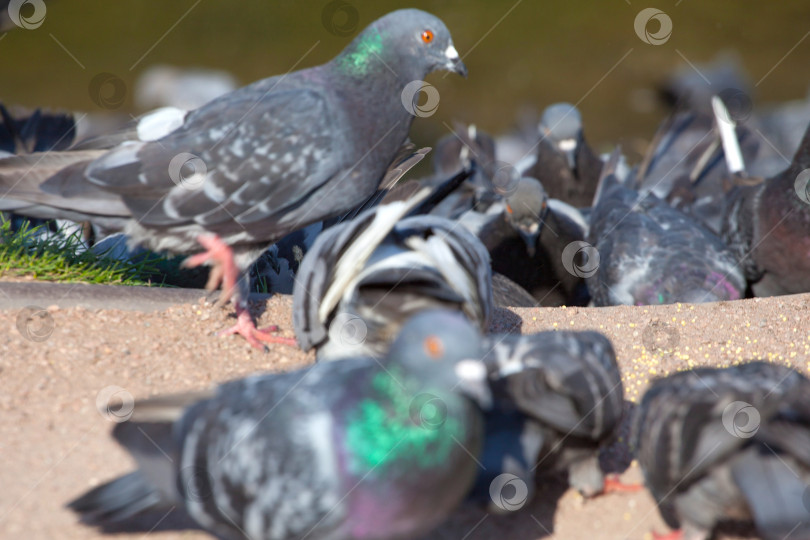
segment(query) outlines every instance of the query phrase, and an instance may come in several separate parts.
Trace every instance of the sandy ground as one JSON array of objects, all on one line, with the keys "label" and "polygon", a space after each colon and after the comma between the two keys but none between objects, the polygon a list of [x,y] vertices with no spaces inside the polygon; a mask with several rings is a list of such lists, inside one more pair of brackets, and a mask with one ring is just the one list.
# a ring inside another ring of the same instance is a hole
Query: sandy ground
[{"label": "sandy ground", "polygon": [[[195,389],[261,370],[287,370],[310,363],[313,359],[292,348],[279,346],[266,353],[252,349],[239,339],[215,337],[215,332],[230,323],[229,311],[199,302],[150,313],[52,306],[29,332],[30,336],[47,335],[52,322],[52,333],[40,342],[25,338],[17,327],[20,308],[0,309],[0,405],[0,486],[0,538],[59,539],[102,538],[98,533],[81,525],[62,505],[89,488],[132,468],[131,460],[107,435],[113,424],[96,410],[98,397],[126,391],[136,398]],[[651,377],[695,365],[725,365],[749,358],[765,358],[807,371],[810,361],[810,295],[695,306],[628,307],[612,308],[551,308],[499,310],[493,329],[529,332],[551,329],[595,329],[606,333],[615,345],[623,372],[627,400],[638,401]],[[542,483],[537,499],[520,511],[506,516],[488,516],[477,508],[463,508],[429,538],[442,539],[625,539],[649,538],[649,530],[667,531],[647,493],[609,495],[587,501],[558,482]],[[277,323],[292,337],[290,298],[278,296],[267,301],[260,320],[264,324]],[[150,532],[154,540],[209,538],[200,531]],[[639,469],[633,464],[623,477],[626,481],[640,480]],[[142,533],[121,538],[143,538]]]}]

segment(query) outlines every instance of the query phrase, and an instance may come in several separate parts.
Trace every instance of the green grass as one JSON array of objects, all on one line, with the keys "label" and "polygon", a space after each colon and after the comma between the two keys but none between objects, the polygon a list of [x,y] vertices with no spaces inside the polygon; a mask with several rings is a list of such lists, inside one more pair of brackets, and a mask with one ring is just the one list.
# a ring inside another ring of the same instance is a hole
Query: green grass
[{"label": "green grass", "polygon": [[42,236],[37,233],[44,225],[32,227],[27,221],[19,231],[12,230],[10,221],[3,219],[0,223],[0,276],[32,277],[38,280],[65,282],[80,282],[102,284],[135,285],[160,285],[163,281],[164,271],[160,267],[169,262],[155,254],[148,254],[136,261],[122,261],[97,255],[90,251],[85,251],[81,242],[76,234],[52,235]]}]

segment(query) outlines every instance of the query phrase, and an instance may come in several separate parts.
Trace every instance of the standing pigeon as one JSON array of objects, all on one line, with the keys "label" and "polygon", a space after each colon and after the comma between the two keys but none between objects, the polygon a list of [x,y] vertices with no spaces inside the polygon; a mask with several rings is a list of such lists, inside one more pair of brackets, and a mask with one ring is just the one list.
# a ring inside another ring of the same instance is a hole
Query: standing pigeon
[{"label": "standing pigeon", "polygon": [[701,368],[680,373],[655,381],[643,397],[634,425],[633,442],[648,486],[667,524],[674,528],[683,527],[683,532],[669,535],[671,539],[702,540],[709,537],[716,524],[727,519],[754,523],[761,539],[770,540],[805,540],[810,537],[810,506],[807,487],[810,482],[810,381],[792,369],[764,362],[752,362],[728,368]]},{"label": "standing pigeon", "polygon": [[589,332],[543,332],[525,336],[499,335],[488,336],[483,345],[489,352],[485,358],[493,394],[493,409],[486,414],[486,436],[481,458],[483,469],[478,478],[476,490],[479,498],[488,493],[491,485],[502,474],[512,474],[523,481],[529,497],[533,491],[535,471],[568,471],[570,485],[586,496],[632,488],[621,484],[614,478],[605,478],[598,461],[600,448],[613,440],[623,415],[623,386],[613,347],[604,334]]},{"label": "standing pigeon", "polygon": [[547,188],[550,197],[561,200],[576,207],[588,207],[592,201],[603,165],[601,158],[591,149],[584,136],[581,114],[574,105],[566,103],[558,103],[545,108],[538,127],[539,140],[536,145],[536,159],[534,165],[524,172],[528,176],[536,178]]},{"label": "standing pigeon", "polygon": [[420,314],[405,324],[383,363],[367,357],[318,364],[292,373],[259,375],[226,383],[210,392],[152,399],[136,403],[131,418],[115,427],[112,435],[134,456],[139,469],[86,493],[69,505],[88,524],[102,525],[118,522],[147,509],[181,508],[212,534],[228,539],[281,540],[306,538],[339,540],[413,538],[435,527],[462,501],[474,479],[482,432],[480,407],[490,400],[485,367],[481,362],[480,335],[463,317],[446,311]]},{"label": "standing pigeon", "polygon": [[739,299],[744,295],[746,287],[742,271],[733,255],[716,235],[684,214],[671,207],[651,193],[644,195],[621,185],[609,169],[617,156],[613,156],[606,170],[608,174],[602,179],[590,220],[588,261],[577,265],[587,274],[586,283],[596,306],[621,305],[650,305],[682,302],[691,303]]},{"label": "standing pigeon", "polygon": [[293,319],[298,343],[304,351],[316,347],[319,360],[328,360],[357,355],[382,356],[404,321],[417,312],[438,308],[462,311],[483,332],[488,328],[493,306],[491,273],[488,254],[481,242],[457,223],[440,217],[419,215],[402,219],[428,196],[430,188],[425,187],[407,201],[398,201],[365,211],[353,220],[333,227],[321,234],[303,260],[294,290]]},{"label": "standing pigeon", "polygon": [[216,99],[191,112],[165,108],[142,119],[134,131],[137,138],[107,148],[104,140],[83,145],[83,150],[0,159],[0,194],[69,210],[90,220],[117,220],[133,240],[156,252],[195,253],[200,243],[206,251],[187,259],[188,266],[215,263],[213,285],[222,280],[224,299],[237,292],[238,324],[226,332],[242,334],[254,347],[280,339],[257,330],[244,303],[248,284],[244,272],[268,246],[292,231],[347,212],[365,201],[378,189],[388,167],[407,138],[416,105],[408,101],[414,83],[436,69],[444,69],[467,74],[443,21],[423,11],[408,8],[385,15],[363,30],[339,55],[326,64],[259,81]]},{"label": "standing pigeon", "polygon": [[768,179],[750,178],[732,187],[726,198],[723,216],[722,235],[737,257],[756,296],[769,296],[810,292],[810,169],[810,126],[809,126],[789,167],[780,173]]}]

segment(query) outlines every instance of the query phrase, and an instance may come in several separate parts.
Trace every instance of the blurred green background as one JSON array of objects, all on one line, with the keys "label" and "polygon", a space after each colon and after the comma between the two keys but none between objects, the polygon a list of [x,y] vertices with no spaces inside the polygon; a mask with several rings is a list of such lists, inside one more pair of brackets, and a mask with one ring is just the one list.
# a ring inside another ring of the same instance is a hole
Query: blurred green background
[{"label": "blurred green background", "polygon": [[[626,150],[637,155],[667,111],[649,91],[671,71],[686,64],[710,61],[719,50],[736,50],[754,83],[773,70],[755,89],[755,104],[805,97],[810,79],[810,39],[802,41],[810,30],[810,4],[807,0],[751,1],[664,1],[653,4],[632,0],[591,1],[533,0],[498,2],[491,0],[443,0],[402,2],[381,0],[352,3],[360,16],[358,30],[382,14],[401,7],[417,7],[430,11],[445,20],[470,71],[469,80],[434,73],[430,79],[442,93],[438,114],[415,122],[412,137],[417,144],[430,144],[448,131],[442,122],[471,121],[496,134],[512,127],[524,104],[539,109],[555,101],[581,101],[587,136],[600,147],[622,141]],[[55,0],[48,2],[45,22],[35,30],[14,29],[0,38],[0,99],[6,103],[97,112],[102,111],[90,98],[87,85],[100,71],[116,74],[131,88],[139,73],[155,63],[229,70],[242,84],[287,71],[310,47],[319,42],[300,67],[321,63],[333,57],[352,37],[338,37],[327,31],[322,23],[322,11],[328,0],[292,1],[139,0],[87,1]],[[653,6],[666,12],[674,22],[671,39],[661,46],[646,45],[635,33],[633,23],[639,10]],[[119,112],[137,114],[130,91]],[[605,74],[626,55],[609,75]]]}]

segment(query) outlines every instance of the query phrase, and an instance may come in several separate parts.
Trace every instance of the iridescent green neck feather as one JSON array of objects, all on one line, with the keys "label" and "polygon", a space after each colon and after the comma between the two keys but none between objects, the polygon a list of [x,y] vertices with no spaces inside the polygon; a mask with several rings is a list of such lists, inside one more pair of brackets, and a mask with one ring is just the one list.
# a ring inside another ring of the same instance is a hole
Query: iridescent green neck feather
[{"label": "iridescent green neck feather", "polygon": [[[362,400],[356,408],[350,412],[346,435],[346,443],[350,458],[349,466],[352,473],[362,474],[372,470],[383,473],[388,466],[396,461],[421,468],[430,468],[446,462],[456,440],[464,440],[465,426],[451,413],[437,426],[419,425],[412,417],[412,406],[415,396],[420,393],[409,387],[408,380],[397,368],[390,368],[389,373],[381,372],[372,378],[373,396]],[[447,406],[448,411],[459,410],[447,401],[464,399],[450,393],[444,394],[433,391]]]},{"label": "iridescent green neck feather", "polygon": [[378,29],[370,28],[363,33],[346,51],[337,58],[338,64],[343,71],[354,76],[362,76],[366,75],[372,62],[380,60],[374,56],[381,56],[383,49],[383,43],[382,36]]}]

